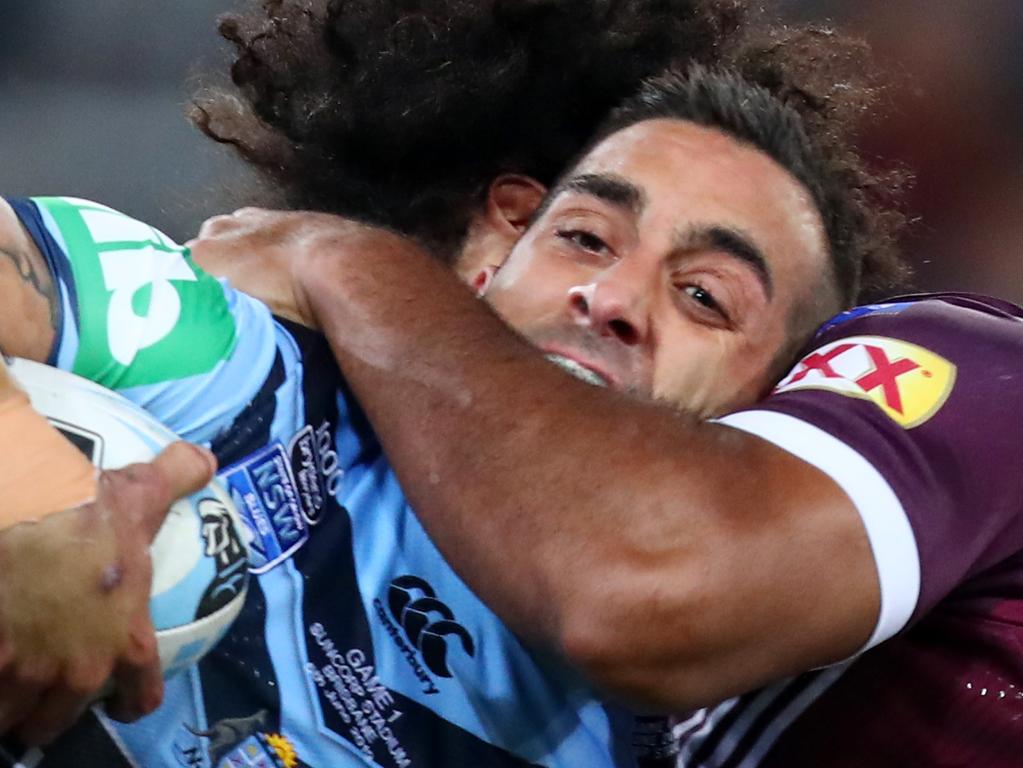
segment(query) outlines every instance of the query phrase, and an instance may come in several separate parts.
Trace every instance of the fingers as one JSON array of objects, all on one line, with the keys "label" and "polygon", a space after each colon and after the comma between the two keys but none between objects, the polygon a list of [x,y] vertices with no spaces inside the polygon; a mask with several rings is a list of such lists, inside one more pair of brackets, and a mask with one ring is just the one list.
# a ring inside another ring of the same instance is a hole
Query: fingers
[{"label": "fingers", "polygon": [[158,663],[143,669],[119,669],[115,673],[116,693],[107,701],[105,709],[108,715],[114,719],[123,722],[132,722],[154,711],[163,700],[163,681]]},{"label": "fingers", "polygon": [[107,702],[106,711],[112,717],[123,722],[130,722],[155,710],[163,699],[163,683],[154,631],[148,615],[138,617],[133,631],[129,648],[115,668],[113,678],[115,693]]},{"label": "fingers", "polygon": [[178,499],[198,491],[210,481],[216,468],[216,461],[212,454],[202,448],[179,440],[169,446],[149,464],[134,464],[119,470],[103,472],[99,480],[100,493],[99,501],[109,509],[137,520],[141,532],[151,540],[159,529],[172,503]]},{"label": "fingers", "polygon": [[32,713],[17,726],[16,734],[27,746],[43,746],[50,743],[75,723],[98,693],[109,675],[109,666],[90,662],[78,670],[67,673],[64,679],[41,695]]},{"label": "fingers", "polygon": [[28,719],[44,695],[56,681],[59,670],[54,663],[41,659],[27,661],[6,670],[0,677],[0,689],[4,694],[0,709],[0,734],[5,734]]}]

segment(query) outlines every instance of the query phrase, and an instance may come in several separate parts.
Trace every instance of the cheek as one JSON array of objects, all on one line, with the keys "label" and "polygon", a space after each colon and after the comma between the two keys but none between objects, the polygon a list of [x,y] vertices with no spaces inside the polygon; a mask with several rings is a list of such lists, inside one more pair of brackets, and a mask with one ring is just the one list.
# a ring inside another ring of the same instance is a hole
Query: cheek
[{"label": "cheek", "polygon": [[566,303],[567,288],[562,289],[557,282],[547,279],[534,279],[530,276],[524,276],[520,279],[510,283],[496,280],[484,298],[503,320],[514,328],[522,331],[564,311]]},{"label": "cheek", "polygon": [[700,417],[711,418],[753,404],[761,390],[762,369],[766,368],[766,362],[760,361],[761,355],[733,335],[719,332],[705,333],[700,331],[677,343],[675,353],[658,362],[655,372],[654,393],[658,398],[667,400]]},{"label": "cheek", "polygon": [[520,330],[538,322],[567,313],[568,293],[571,288],[586,281],[586,275],[582,274],[578,266],[561,259],[527,251],[523,253],[514,253],[499,271],[484,298],[507,323]]}]

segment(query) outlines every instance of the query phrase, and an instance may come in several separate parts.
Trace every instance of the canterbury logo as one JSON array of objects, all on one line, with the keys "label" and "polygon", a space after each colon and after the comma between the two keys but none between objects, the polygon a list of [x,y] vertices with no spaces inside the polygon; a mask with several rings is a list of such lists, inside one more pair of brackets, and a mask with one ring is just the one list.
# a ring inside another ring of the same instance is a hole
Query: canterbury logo
[{"label": "canterbury logo", "polygon": [[470,657],[474,657],[475,649],[473,640],[465,628],[455,621],[454,614],[448,606],[436,598],[433,588],[423,579],[410,575],[406,575],[393,580],[388,591],[388,606],[391,614],[402,628],[409,642],[419,650],[426,665],[436,676],[448,678],[452,676],[447,664],[448,638],[454,637],[459,640],[463,651]]}]

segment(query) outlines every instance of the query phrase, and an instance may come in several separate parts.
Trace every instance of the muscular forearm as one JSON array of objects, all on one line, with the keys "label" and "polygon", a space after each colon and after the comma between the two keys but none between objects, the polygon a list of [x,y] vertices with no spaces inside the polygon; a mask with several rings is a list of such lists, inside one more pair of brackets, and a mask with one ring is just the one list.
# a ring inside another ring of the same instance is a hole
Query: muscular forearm
[{"label": "muscular forearm", "polygon": [[[687,709],[850,654],[868,638],[877,614],[877,584],[870,549],[855,510],[838,487],[820,472],[756,438],[580,382],[550,365],[467,292],[448,270],[396,236],[318,214],[245,211],[213,222],[243,253],[260,254],[255,271],[231,273],[258,296],[269,271],[283,278],[286,289],[270,295],[293,316],[325,330],[418,515],[446,558],[490,607],[525,639],[563,652],[608,691],[660,708]],[[204,245],[224,243],[223,233]]]},{"label": "muscular forearm", "polygon": [[[876,609],[869,554],[853,512],[834,527],[828,515],[841,492],[801,476],[798,462],[757,439],[575,381],[543,360],[435,263],[395,242],[364,260],[324,259],[309,271],[317,276],[307,295],[418,514],[449,561],[508,624],[530,640],[560,648],[607,687],[649,703],[682,706],[706,702],[850,652],[866,639]],[[792,598],[815,587],[827,595],[851,592],[856,596],[809,609]],[[798,518],[785,514],[770,500],[784,498],[803,511]],[[813,551],[793,558],[793,542],[802,536],[813,543]]]}]

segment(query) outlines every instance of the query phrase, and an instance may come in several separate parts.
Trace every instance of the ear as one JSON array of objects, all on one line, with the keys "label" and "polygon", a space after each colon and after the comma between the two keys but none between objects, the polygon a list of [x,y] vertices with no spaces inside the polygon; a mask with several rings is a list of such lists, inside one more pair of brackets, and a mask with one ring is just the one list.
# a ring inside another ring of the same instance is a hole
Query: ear
[{"label": "ear", "polygon": [[527,175],[505,174],[494,179],[488,187],[485,203],[475,214],[455,265],[456,273],[479,294],[487,288],[494,272],[481,275],[481,270],[496,269],[508,256],[528,226],[532,217],[543,201],[547,191],[543,184]]},{"label": "ear", "polygon": [[532,177],[516,174],[503,174],[492,181],[488,189],[485,216],[487,225],[495,232],[518,238],[527,228],[532,217],[541,204],[547,192],[547,187]]},{"label": "ear", "polygon": [[499,269],[499,266],[487,265],[479,269],[469,282],[471,288],[478,299],[486,293]]}]

